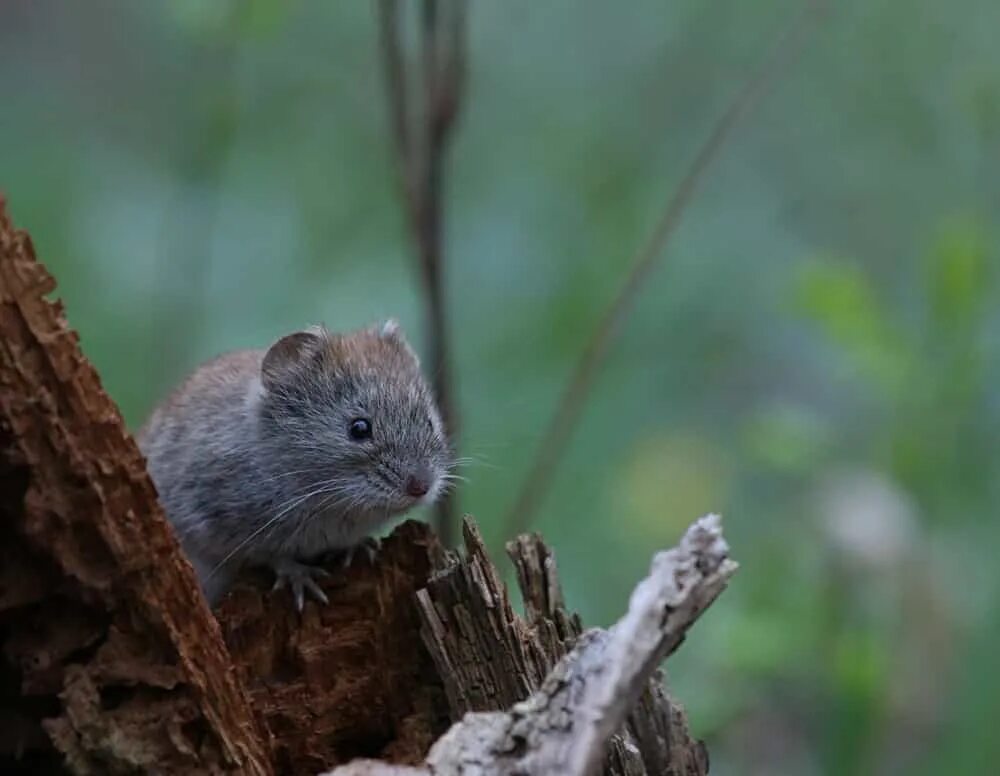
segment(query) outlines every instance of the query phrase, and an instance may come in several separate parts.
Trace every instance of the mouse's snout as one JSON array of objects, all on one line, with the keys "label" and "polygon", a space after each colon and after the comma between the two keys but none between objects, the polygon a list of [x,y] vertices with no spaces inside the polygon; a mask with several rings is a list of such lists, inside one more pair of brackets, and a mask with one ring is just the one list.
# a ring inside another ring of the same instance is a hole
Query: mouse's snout
[{"label": "mouse's snout", "polygon": [[422,467],[408,475],[405,482],[405,490],[408,495],[417,498],[425,496],[430,490],[433,477],[429,469]]}]

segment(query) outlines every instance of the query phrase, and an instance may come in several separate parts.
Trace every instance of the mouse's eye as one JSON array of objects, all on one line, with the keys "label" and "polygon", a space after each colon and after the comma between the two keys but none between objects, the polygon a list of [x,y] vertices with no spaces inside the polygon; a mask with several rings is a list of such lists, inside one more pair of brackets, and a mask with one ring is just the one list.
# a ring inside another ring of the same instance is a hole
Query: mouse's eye
[{"label": "mouse's eye", "polygon": [[360,441],[371,438],[372,434],[372,426],[371,421],[365,418],[357,418],[351,422],[348,429],[349,435],[353,440]]}]

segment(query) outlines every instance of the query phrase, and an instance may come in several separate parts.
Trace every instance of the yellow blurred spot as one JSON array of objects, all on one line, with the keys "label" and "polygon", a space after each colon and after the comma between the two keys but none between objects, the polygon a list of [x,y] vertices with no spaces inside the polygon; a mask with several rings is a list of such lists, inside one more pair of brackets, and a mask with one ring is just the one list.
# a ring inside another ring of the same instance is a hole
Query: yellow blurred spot
[{"label": "yellow blurred spot", "polygon": [[639,441],[626,461],[621,479],[625,487],[620,497],[626,501],[634,532],[661,543],[680,534],[692,520],[708,512],[721,510],[727,488],[728,476],[721,452],[703,437],[686,434],[680,435],[659,434]]}]

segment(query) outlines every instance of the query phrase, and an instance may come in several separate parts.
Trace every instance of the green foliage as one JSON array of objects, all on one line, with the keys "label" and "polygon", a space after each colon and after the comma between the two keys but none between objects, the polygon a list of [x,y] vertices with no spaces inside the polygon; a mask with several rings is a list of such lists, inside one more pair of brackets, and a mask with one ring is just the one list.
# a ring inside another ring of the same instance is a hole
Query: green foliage
[{"label": "green foliage", "polygon": [[907,346],[886,316],[887,311],[877,298],[868,277],[857,267],[844,263],[825,262],[803,267],[800,291],[801,310],[821,327],[826,335],[846,352],[854,368],[877,389],[892,393],[898,392],[905,382],[910,361]]}]

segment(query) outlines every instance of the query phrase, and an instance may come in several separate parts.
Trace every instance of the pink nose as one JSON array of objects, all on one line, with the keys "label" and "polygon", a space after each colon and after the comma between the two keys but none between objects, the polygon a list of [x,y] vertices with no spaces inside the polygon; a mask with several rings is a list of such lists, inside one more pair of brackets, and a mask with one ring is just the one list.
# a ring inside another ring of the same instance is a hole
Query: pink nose
[{"label": "pink nose", "polygon": [[405,487],[406,493],[411,496],[419,498],[425,495],[429,490],[429,485],[426,478],[411,475],[406,479]]}]

